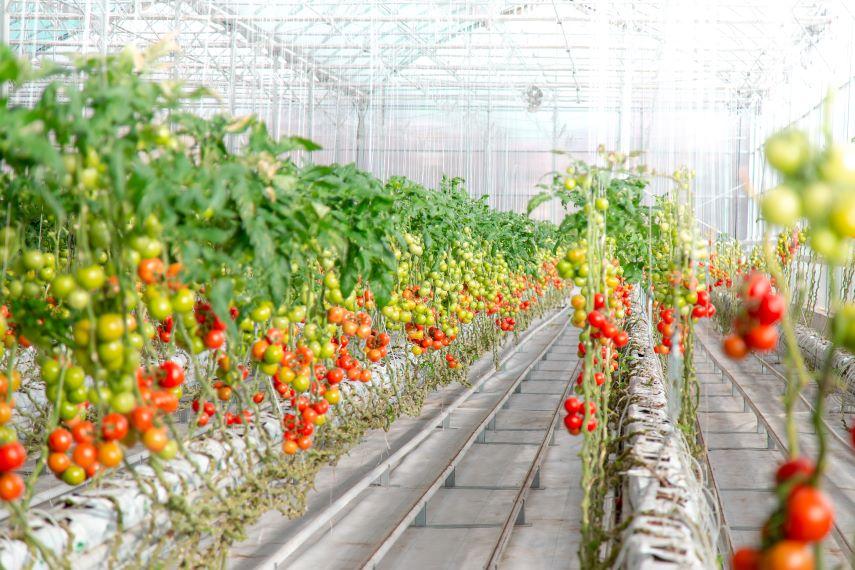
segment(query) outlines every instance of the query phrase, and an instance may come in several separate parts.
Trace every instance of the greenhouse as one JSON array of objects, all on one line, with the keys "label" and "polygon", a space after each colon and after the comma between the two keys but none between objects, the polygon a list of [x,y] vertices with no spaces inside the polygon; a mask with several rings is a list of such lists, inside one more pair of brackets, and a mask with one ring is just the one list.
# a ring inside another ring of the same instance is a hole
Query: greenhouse
[{"label": "greenhouse", "polygon": [[231,569],[620,569],[847,570],[855,566],[855,6],[850,0],[270,0],[0,0],[0,569],[226,568]]}]

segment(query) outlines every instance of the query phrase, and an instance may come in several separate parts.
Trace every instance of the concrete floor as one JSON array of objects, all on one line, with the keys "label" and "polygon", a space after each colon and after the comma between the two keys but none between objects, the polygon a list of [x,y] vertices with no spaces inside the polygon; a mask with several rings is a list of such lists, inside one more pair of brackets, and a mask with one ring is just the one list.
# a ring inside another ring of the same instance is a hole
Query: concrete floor
[{"label": "concrete floor", "polygon": [[[781,379],[763,369],[758,361],[750,357],[740,362],[731,361],[723,355],[719,336],[706,324],[697,328],[702,344],[710,350],[710,356],[698,349],[695,363],[702,389],[699,420],[708,449],[709,459],[724,509],[724,519],[734,548],[758,544],[761,526],[776,504],[774,492],[774,472],[786,456],[786,451],[777,447],[761,421],[729,379],[718,371],[717,365],[723,366],[745,392],[776,436],[785,443],[785,416],[781,399],[783,384]],[[851,540],[855,531],[855,460],[851,451],[835,439],[830,438],[831,467],[823,485],[835,504],[838,527]],[[814,454],[815,443],[808,408],[800,402],[796,409],[799,444],[804,453]],[[825,542],[826,563],[828,568],[850,568],[841,545],[832,537]]]}]

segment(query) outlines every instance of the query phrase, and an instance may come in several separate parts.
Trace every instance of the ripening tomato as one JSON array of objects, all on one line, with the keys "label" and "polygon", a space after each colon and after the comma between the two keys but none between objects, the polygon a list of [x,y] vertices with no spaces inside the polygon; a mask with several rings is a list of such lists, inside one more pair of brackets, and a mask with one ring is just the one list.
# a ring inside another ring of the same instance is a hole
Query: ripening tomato
[{"label": "ripening tomato", "polygon": [[9,422],[12,418],[13,412],[13,408],[10,402],[0,401],[0,426],[4,425]]},{"label": "ripening tomato", "polygon": [[23,480],[18,474],[9,472],[0,476],[0,498],[4,501],[14,501],[21,497],[24,491],[25,487]]},{"label": "ripening tomato", "polygon": [[120,444],[116,441],[108,441],[100,444],[98,448],[98,462],[106,468],[112,468],[117,466],[121,463],[123,456],[123,452]]},{"label": "ripening tomato", "polygon": [[168,436],[164,428],[151,427],[143,433],[143,443],[146,448],[155,453],[160,452],[165,447],[169,440]]},{"label": "ripening tomato", "polygon": [[137,272],[139,277],[146,284],[153,284],[164,274],[164,266],[163,262],[160,258],[155,257],[141,260],[138,266]]},{"label": "ripening tomato", "polygon": [[781,540],[763,553],[760,565],[761,570],[814,570],[814,559],[812,551],[805,543],[792,540]]},{"label": "ripening tomato", "polygon": [[298,438],[296,442],[299,448],[303,450],[307,450],[312,446],[312,442],[310,437],[306,436],[301,436],[303,437]]},{"label": "ripening tomato", "polygon": [[297,442],[292,440],[285,440],[282,445],[282,449],[285,454],[290,455],[296,454],[299,448]]},{"label": "ripening tomato", "polygon": [[748,346],[741,336],[737,334],[732,334],[725,337],[723,344],[723,348],[726,355],[730,358],[735,360],[739,360],[745,357],[748,353]]},{"label": "ripening tomato", "polygon": [[49,454],[47,464],[49,469],[58,476],[62,474],[71,464],[71,459],[64,453],[54,452]]},{"label": "ripening tomato", "polygon": [[803,485],[793,490],[787,501],[787,515],[784,525],[784,530],[788,539],[806,542],[813,542],[821,540],[829,533],[834,521],[834,515],[833,508],[828,498],[822,491],[811,486]]}]

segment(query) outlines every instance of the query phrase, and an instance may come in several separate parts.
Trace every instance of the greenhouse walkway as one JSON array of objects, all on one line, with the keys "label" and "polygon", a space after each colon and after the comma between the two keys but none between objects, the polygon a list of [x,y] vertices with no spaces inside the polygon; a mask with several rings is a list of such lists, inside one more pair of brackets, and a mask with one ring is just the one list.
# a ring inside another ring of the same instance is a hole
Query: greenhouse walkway
[{"label": "greenhouse walkway", "polygon": [[[784,408],[781,399],[784,388],[784,380],[774,356],[762,359],[751,356],[742,361],[728,360],[721,349],[721,337],[705,322],[696,328],[702,349],[696,352],[695,364],[702,391],[698,419],[707,447],[716,491],[722,507],[726,533],[733,548],[754,544],[759,540],[761,527],[776,502],[774,494],[775,472],[782,460],[787,457]],[[833,418],[826,415],[829,434],[830,467],[823,484],[836,507],[836,524],[825,546],[826,561],[829,568],[847,568],[845,560],[852,557],[852,537],[855,533],[855,459]],[[811,456],[817,455],[807,400],[800,400],[796,405],[800,451]]]},{"label": "greenhouse walkway", "polygon": [[373,431],[336,466],[320,472],[315,491],[309,495],[307,515],[291,521],[276,512],[268,513],[250,530],[248,538],[232,550],[229,567],[242,569],[257,568],[449,568],[497,566],[504,568],[565,568],[576,563],[577,546],[571,538],[579,536],[580,464],[577,454],[582,439],[568,437],[562,425],[562,403],[574,384],[579,362],[577,356],[578,330],[568,326],[565,310],[532,326],[516,347],[507,347],[499,371],[491,372],[492,356],[481,358],[470,375],[471,387],[449,386],[429,396],[421,417],[398,420],[389,432]]}]

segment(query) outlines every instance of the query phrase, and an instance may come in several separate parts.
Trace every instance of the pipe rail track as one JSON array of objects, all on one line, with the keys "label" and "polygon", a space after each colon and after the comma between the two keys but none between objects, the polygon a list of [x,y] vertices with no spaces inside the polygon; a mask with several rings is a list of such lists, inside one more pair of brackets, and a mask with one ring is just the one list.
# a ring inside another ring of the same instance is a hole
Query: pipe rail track
[{"label": "pipe rail track", "polygon": [[[554,344],[564,333],[568,329],[569,319],[542,350],[538,354],[517,376],[504,392],[501,397],[447,464],[416,501],[412,503],[410,507],[366,558],[357,567],[367,569],[372,569],[376,567],[414,520],[425,510],[430,499],[452,474],[455,468],[471,448],[482,436],[488,428],[495,420],[495,416],[515,392],[528,373],[539,363]],[[518,496],[513,508],[518,513],[521,507]],[[539,462],[543,460],[544,454],[540,448],[537,457]],[[527,475],[526,480],[535,477],[531,471]],[[572,385],[572,376],[568,381],[568,385]],[[555,414],[550,423],[554,426]],[[563,402],[563,398],[559,404],[559,409]]]},{"label": "pipe rail track", "polygon": [[485,567],[491,569],[497,569],[514,528],[518,524],[520,513],[524,513],[525,501],[529,491],[533,488],[550,443],[553,437],[564,401],[568,398],[574,385],[573,379],[581,364],[581,359],[576,365],[570,375],[570,380],[564,390],[551,418],[543,439],[539,446],[534,459],[521,485],[507,518],[504,523],[498,540]]}]

